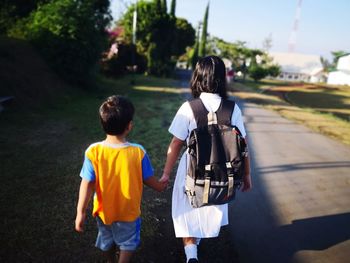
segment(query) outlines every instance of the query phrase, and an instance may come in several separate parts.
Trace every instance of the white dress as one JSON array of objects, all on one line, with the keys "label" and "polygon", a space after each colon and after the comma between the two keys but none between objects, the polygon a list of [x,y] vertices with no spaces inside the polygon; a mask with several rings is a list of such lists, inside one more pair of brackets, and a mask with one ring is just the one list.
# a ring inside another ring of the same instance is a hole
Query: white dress
[{"label": "white dress", "polygon": [[[228,225],[228,208],[227,204],[206,206],[198,208],[194,208],[191,206],[185,193],[185,182],[187,165],[187,151],[185,151],[181,158],[177,171],[173,189],[172,202],[172,215],[176,237],[191,237],[202,238],[217,237],[219,234],[221,226]],[[176,137],[182,140],[187,140],[191,131],[197,126],[192,111],[188,102],[185,102],[179,109],[172,122],[169,128],[169,132]],[[207,110],[215,112],[219,107],[221,102],[221,98],[218,94],[206,93],[201,93],[200,98]],[[241,111],[236,103],[231,120],[232,125],[236,125],[239,129],[245,138],[246,133],[244,127]]]}]

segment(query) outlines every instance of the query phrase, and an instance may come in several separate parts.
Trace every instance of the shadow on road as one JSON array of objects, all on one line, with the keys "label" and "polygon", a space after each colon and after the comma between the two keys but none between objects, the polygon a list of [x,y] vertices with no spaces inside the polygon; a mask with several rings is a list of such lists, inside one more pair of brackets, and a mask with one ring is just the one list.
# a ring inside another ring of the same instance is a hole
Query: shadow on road
[{"label": "shadow on road", "polygon": [[[287,262],[310,262],[303,256],[305,252],[313,256],[320,262],[345,262],[342,258],[350,258],[350,251],[345,244],[341,249],[336,249],[338,255],[327,249],[350,239],[350,217],[349,208],[345,208],[350,194],[343,182],[350,182],[347,171],[350,167],[350,162],[346,151],[338,156],[338,148],[325,150],[324,144],[319,145],[314,141],[293,145],[293,137],[306,136],[314,136],[307,131],[299,130],[288,123],[284,128],[284,121],[273,115],[265,114],[265,111],[259,111],[257,106],[240,101],[240,107],[243,108],[249,139],[252,171],[253,189],[248,193],[239,193],[236,200],[230,206],[230,223],[232,239],[238,253],[239,262],[244,263]],[[317,187],[323,183],[327,184],[325,193],[332,194],[333,200],[328,200]],[[311,156],[297,156],[296,149],[310,149]],[[294,134],[283,147],[279,143],[289,136],[288,132]],[[323,255],[329,256],[333,261],[322,259]],[[288,214],[281,220],[281,210]],[[294,205],[302,210],[292,210]],[[302,211],[302,214],[294,213],[293,211]],[[305,196],[299,196],[300,190]],[[323,251],[316,255],[315,251]],[[267,128],[263,125],[265,119]],[[307,191],[313,189],[311,193]],[[278,206],[282,204],[283,208]]]},{"label": "shadow on road", "polygon": [[317,169],[338,168],[350,168],[350,162],[340,161],[338,162],[311,162],[303,163],[289,164],[272,166],[264,167],[260,167],[256,168],[256,172],[260,174],[265,174],[278,173],[288,171],[293,171],[313,169]]}]

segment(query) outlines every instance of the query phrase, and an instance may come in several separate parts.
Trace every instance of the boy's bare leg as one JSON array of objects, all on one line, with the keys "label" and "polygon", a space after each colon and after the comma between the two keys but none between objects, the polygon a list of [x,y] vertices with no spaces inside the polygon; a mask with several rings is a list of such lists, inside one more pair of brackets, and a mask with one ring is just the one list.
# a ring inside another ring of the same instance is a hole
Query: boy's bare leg
[{"label": "boy's bare leg", "polygon": [[107,262],[110,263],[117,263],[116,250],[116,246],[113,246],[110,250],[103,252],[103,253],[107,259]]},{"label": "boy's bare leg", "polygon": [[119,259],[118,263],[129,263],[131,259],[134,252],[135,251],[120,250]]}]

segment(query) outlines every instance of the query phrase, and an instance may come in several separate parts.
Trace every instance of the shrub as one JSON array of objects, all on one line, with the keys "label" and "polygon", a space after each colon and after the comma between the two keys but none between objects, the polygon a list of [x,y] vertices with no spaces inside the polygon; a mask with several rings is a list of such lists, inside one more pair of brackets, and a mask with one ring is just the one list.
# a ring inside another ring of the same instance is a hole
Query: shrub
[{"label": "shrub", "polygon": [[97,63],[100,58],[102,52],[105,48],[107,43],[107,35],[104,29],[110,20],[109,10],[108,12],[109,0],[98,0],[54,0],[52,2],[39,6],[37,10],[31,13],[27,26],[26,36],[39,50],[45,57],[55,70],[68,81],[85,85],[89,85],[97,68]]}]

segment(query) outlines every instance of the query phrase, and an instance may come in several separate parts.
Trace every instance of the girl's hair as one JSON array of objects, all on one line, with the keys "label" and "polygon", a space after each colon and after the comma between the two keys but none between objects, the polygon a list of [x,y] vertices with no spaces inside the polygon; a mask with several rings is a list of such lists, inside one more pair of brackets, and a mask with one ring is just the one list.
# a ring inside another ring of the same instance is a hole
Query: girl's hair
[{"label": "girl's hair", "polygon": [[200,59],[197,63],[194,71],[192,75],[191,84],[190,82],[192,94],[193,98],[198,98],[202,92],[213,93],[217,93],[223,98],[227,99],[226,82],[226,70],[225,66],[223,62],[219,57],[215,56],[208,56]]},{"label": "girl's hair", "polygon": [[99,112],[101,124],[106,134],[113,135],[121,135],[126,129],[128,125],[133,118],[134,112],[134,107],[132,103],[125,97],[117,95],[114,95],[107,98],[105,102],[104,101],[100,107]]}]

